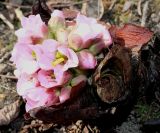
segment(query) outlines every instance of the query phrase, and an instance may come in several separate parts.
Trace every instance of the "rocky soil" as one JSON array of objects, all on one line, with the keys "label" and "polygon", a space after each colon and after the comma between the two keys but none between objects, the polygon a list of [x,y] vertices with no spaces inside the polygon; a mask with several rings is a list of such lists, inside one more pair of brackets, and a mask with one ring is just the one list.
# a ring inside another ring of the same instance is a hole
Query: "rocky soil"
[{"label": "rocky soil", "polygon": [[[7,22],[0,17],[0,110],[1,114],[4,107],[8,108],[8,112],[6,112],[6,116],[5,121],[12,121],[0,127],[0,133],[15,133],[19,132],[24,133],[31,132],[35,133],[39,132],[68,133],[95,133],[104,132],[100,129],[95,125],[91,125],[87,124],[80,120],[75,123],[66,126],[62,125],[58,125],[55,123],[46,124],[41,121],[33,119],[24,119],[24,115],[25,111],[24,108],[24,104],[21,99],[16,92],[16,82],[17,80],[14,76],[14,72],[15,66],[10,62],[11,52],[15,42],[16,38],[14,34],[14,30],[18,28],[20,24],[17,16],[13,13],[17,7],[22,7],[21,10],[25,15],[29,13],[32,1],[28,0],[17,0],[19,1],[11,0],[3,0],[0,4],[0,15],[4,15],[7,20],[15,27],[14,29],[6,23]],[[102,0],[104,8],[101,16],[101,20],[111,24],[122,25],[125,23],[132,23],[147,27],[154,32],[160,32],[160,0],[118,0]],[[155,98],[149,103],[146,102],[145,95],[142,90],[136,103],[127,119],[122,123],[105,131],[111,133],[113,132],[118,133],[138,133],[147,132],[143,124],[148,120],[160,118],[160,106],[158,100]],[[73,8],[81,9],[81,5],[77,5]],[[2,122],[0,117],[0,123],[5,123],[7,122]],[[14,102],[19,101],[18,105]],[[16,113],[14,112],[18,112],[18,114],[15,118]],[[12,107],[7,107],[8,105],[12,105]],[[53,5],[50,7],[54,7],[54,3]]]}]

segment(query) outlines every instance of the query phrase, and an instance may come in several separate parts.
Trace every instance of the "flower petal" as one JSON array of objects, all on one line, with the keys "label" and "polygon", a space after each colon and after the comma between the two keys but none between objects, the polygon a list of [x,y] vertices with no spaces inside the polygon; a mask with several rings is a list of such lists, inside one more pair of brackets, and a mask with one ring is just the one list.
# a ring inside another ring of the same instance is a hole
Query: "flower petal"
[{"label": "flower petal", "polygon": [[27,112],[32,109],[37,107],[44,106],[49,106],[54,104],[58,102],[59,98],[55,95],[55,91],[53,90],[47,91],[47,89],[42,87],[36,87],[32,89],[31,89],[30,93],[28,93],[25,99],[27,100],[26,106],[26,110]]},{"label": "flower petal", "polygon": [[58,46],[58,51],[67,57],[68,59],[66,63],[64,65],[63,71],[65,71],[69,69],[70,68],[77,67],[79,62],[78,59],[78,58],[75,52],[71,49],[64,46],[60,46],[59,48]]},{"label": "flower petal", "polygon": [[17,90],[18,94],[24,97],[26,96],[24,95],[28,95],[27,94],[32,88],[36,87],[39,83],[37,79],[36,75],[29,75],[25,73],[23,73],[19,76],[17,84]]},{"label": "flower petal", "polygon": [[41,19],[40,15],[39,14],[37,15],[31,15],[27,18],[28,17],[23,17],[21,21],[22,28],[16,31],[15,34],[16,34],[18,38],[18,42],[23,42],[27,43],[36,44],[42,41],[42,39],[43,39],[47,36],[48,32],[48,28],[45,24]]}]

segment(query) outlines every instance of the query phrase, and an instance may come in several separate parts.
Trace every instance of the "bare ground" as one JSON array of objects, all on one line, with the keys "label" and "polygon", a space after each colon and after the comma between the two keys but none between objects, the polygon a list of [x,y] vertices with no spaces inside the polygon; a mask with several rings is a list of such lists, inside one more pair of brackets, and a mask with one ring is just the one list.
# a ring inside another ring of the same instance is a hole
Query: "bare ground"
[{"label": "bare ground", "polygon": [[[114,3],[108,0],[104,0],[104,11],[102,19],[103,21],[108,22],[112,24],[121,25],[125,23],[133,23],[147,27],[151,30],[155,32],[160,32],[160,1],[158,0],[150,1],[152,0],[138,0],[142,2],[138,2],[137,0],[130,1],[124,0],[117,1]],[[15,68],[9,60],[11,56],[11,51],[15,42],[16,38],[14,35],[14,31],[3,21],[5,20],[0,19],[0,109],[7,105],[15,102],[19,97],[16,91],[16,80],[14,76],[13,72]],[[103,132],[95,126],[91,126],[84,123],[80,120],[68,126],[59,125],[55,124],[43,124],[43,122],[36,120],[25,120],[23,115],[24,113],[24,105],[21,105],[20,110],[21,110],[18,116],[9,124],[5,126],[0,126],[0,133],[5,133],[9,132],[13,133],[20,132],[22,133],[27,132],[34,132],[32,133],[41,132],[54,132],[52,133],[61,132],[79,133],[84,132],[86,133],[91,132]],[[140,133],[145,132],[141,129],[143,129],[143,123],[144,121],[156,118],[160,118],[160,106],[156,99],[149,104],[145,103],[143,92],[141,93],[137,102],[127,119],[120,125],[119,124],[106,132],[125,133]],[[9,13],[13,11],[13,8],[6,8],[6,5],[0,4],[0,13],[4,14],[9,21],[17,28],[19,24],[18,19],[10,15],[14,13],[9,14],[11,17],[7,17],[8,14],[5,13],[4,10],[9,12]],[[28,1],[24,5],[30,4],[33,2]],[[24,3],[20,0],[20,4]],[[29,11],[24,11],[25,13]],[[15,1],[11,0],[9,1]]]}]

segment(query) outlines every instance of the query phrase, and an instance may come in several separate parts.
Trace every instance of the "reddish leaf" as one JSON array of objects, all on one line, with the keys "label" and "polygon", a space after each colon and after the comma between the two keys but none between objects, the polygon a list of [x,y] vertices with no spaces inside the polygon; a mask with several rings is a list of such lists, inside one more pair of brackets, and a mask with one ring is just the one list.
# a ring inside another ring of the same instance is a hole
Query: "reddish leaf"
[{"label": "reddish leaf", "polygon": [[114,42],[125,46],[126,47],[133,48],[137,46],[141,46],[145,44],[152,38],[153,34],[154,33],[150,31],[146,28],[138,26],[131,24],[128,24],[124,25],[124,26],[120,28],[115,26],[111,26],[111,28],[109,30],[113,39]]}]

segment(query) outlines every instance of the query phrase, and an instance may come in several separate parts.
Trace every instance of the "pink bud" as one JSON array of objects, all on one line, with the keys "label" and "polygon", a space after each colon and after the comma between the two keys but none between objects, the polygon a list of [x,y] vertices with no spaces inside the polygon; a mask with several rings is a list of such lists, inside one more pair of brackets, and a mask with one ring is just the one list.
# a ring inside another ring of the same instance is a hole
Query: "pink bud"
[{"label": "pink bud", "polygon": [[68,36],[69,46],[69,47],[77,51],[78,50],[82,48],[83,41],[81,37],[77,34],[71,34]]},{"label": "pink bud", "polygon": [[91,46],[90,45],[89,51],[94,55],[96,55],[101,52],[102,49],[106,47],[104,41],[100,40],[102,41],[97,42]]},{"label": "pink bud", "polygon": [[68,31],[63,29],[59,29],[56,33],[57,40],[62,44],[63,44],[67,45],[68,43]]},{"label": "pink bud", "polygon": [[83,50],[79,52],[78,55],[79,63],[79,67],[82,69],[94,69],[97,64],[97,60],[96,59],[90,52],[86,50]]}]

